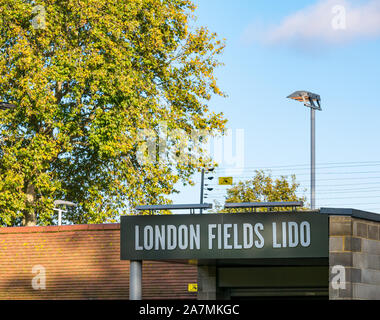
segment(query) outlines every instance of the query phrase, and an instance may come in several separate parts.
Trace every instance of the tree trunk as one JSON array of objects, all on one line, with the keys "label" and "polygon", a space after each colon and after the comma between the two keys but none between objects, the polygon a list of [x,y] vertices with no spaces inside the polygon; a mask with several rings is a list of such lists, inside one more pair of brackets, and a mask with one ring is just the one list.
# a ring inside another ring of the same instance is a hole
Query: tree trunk
[{"label": "tree trunk", "polygon": [[26,188],[27,202],[28,207],[25,211],[24,213],[23,224],[25,226],[35,226],[37,223],[37,219],[34,207],[33,205],[35,201],[36,197],[35,187],[30,183],[28,183]]}]

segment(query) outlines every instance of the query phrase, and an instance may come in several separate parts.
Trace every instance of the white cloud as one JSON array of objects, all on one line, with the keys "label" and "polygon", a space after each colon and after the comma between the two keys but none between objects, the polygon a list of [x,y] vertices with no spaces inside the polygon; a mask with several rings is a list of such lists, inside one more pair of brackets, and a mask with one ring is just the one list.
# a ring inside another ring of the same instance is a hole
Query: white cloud
[{"label": "white cloud", "polygon": [[[296,45],[297,47],[312,46],[323,44],[333,45],[338,44],[343,44],[362,39],[370,39],[380,37],[380,0],[368,0],[364,2],[355,0],[320,0],[315,4],[305,8],[287,17],[277,25],[265,28],[265,30],[259,33],[259,39],[265,43],[270,44],[285,44]],[[258,25],[256,24],[245,31],[243,38],[247,43],[257,38]]]}]

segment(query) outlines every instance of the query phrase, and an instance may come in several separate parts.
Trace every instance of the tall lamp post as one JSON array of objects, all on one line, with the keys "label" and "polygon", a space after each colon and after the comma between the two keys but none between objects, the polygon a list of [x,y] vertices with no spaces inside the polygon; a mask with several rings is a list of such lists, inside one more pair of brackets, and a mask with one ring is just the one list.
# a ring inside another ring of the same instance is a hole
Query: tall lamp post
[{"label": "tall lamp post", "polygon": [[63,200],[55,200],[54,203],[55,208],[52,210],[57,211],[58,211],[58,225],[61,225],[62,223],[62,213],[66,213],[68,211],[66,210],[61,209],[63,208],[58,208],[59,205],[63,205],[67,207],[68,206],[76,206],[76,204],[72,202]]},{"label": "tall lamp post", "polygon": [[310,179],[311,189],[311,209],[314,210],[315,208],[315,110],[321,111],[321,97],[317,94],[306,91],[297,91],[286,97],[304,103],[304,106],[309,107],[311,112],[311,175]]}]

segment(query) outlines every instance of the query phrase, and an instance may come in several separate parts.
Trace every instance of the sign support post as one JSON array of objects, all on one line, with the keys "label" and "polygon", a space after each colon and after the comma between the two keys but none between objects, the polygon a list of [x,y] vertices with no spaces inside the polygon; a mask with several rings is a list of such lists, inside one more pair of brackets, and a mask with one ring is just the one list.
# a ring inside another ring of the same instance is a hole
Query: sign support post
[{"label": "sign support post", "polygon": [[130,300],[141,300],[142,298],[142,261],[140,260],[131,260],[130,263],[130,277],[129,292],[129,296]]}]

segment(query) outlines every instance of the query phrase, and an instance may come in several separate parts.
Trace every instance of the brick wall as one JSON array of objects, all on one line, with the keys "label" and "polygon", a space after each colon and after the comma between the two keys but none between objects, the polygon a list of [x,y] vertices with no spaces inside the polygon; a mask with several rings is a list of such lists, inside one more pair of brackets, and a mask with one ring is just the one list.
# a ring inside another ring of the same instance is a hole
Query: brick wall
[{"label": "brick wall", "polygon": [[[104,224],[102,225],[88,225],[33,227],[0,228],[0,299],[128,299],[129,291],[129,261],[120,261],[120,224]],[[197,266],[183,264],[153,261],[143,261],[143,299],[196,299],[196,293],[187,292],[187,283],[197,283]],[[32,284],[33,278],[40,275],[42,270],[40,266],[44,268],[46,275],[46,290],[34,290]]]},{"label": "brick wall", "polygon": [[[380,299],[380,222],[372,221],[345,216],[330,216],[330,286],[329,291],[330,299]],[[331,274],[332,267],[336,265],[344,266],[346,274],[346,289],[334,289],[331,284],[331,280],[337,273]]]}]

